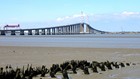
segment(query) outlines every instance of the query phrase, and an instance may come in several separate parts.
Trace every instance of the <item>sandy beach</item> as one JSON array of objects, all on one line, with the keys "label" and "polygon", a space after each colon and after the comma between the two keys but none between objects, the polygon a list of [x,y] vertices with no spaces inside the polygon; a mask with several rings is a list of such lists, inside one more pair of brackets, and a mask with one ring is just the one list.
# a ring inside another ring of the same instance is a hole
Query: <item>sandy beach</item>
[{"label": "sandy beach", "polygon": [[[110,70],[103,72],[104,71],[100,71],[100,75],[99,73],[93,73],[90,69],[90,75],[86,75],[81,71],[79,70],[77,74],[69,74],[70,79],[140,79],[140,49],[130,49],[112,48],[81,48],[57,47],[30,47],[4,46],[0,46],[0,66],[5,66],[9,64],[10,64],[14,67],[18,67],[27,66],[27,64],[31,64],[34,66],[38,66],[45,65],[49,68],[52,64],[59,64],[69,60],[86,60],[91,62],[94,61],[98,61],[100,62],[110,60],[108,61],[126,62],[136,63],[136,65],[133,65],[128,67],[117,69]],[[49,74],[46,74],[46,77],[41,79],[50,79]],[[61,79],[62,75],[60,74],[59,73],[57,79]],[[38,79],[41,77],[37,78],[39,77],[35,78],[33,79]]]}]

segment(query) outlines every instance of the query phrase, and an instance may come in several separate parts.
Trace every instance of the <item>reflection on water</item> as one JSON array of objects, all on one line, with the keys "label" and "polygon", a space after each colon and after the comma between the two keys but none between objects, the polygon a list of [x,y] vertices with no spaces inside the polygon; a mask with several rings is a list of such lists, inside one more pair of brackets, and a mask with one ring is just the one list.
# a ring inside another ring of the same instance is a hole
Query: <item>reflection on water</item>
[{"label": "reflection on water", "polygon": [[81,47],[98,48],[140,48],[140,35],[109,35],[105,34],[107,35],[65,35],[49,36],[0,36],[0,46],[33,46],[50,47]]}]

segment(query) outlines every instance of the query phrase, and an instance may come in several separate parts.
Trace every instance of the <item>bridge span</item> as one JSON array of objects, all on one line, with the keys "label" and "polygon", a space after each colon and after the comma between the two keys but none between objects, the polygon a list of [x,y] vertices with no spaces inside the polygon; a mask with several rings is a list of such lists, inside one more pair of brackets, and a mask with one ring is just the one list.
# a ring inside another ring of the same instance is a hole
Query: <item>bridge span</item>
[{"label": "bridge span", "polygon": [[77,34],[103,34],[108,32],[98,30],[91,27],[89,24],[85,23],[77,23],[75,24],[65,25],[61,26],[49,27],[43,28],[39,28],[25,29],[20,29],[6,30],[0,30],[0,35],[7,35],[8,32],[10,35],[62,35]]}]

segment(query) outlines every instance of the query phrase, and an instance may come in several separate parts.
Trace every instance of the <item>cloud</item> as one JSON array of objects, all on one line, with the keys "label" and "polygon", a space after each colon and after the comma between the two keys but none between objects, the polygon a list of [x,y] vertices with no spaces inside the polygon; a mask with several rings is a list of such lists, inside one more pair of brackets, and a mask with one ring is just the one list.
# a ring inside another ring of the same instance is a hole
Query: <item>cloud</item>
[{"label": "cloud", "polygon": [[120,14],[127,16],[136,15],[140,15],[140,12],[131,12],[125,11]]},{"label": "cloud", "polygon": [[79,14],[75,14],[71,16],[59,17],[55,20],[58,21],[64,21],[69,19],[69,20],[77,18],[80,18],[88,16],[87,14],[83,13]]},{"label": "cloud", "polygon": [[106,20],[111,19],[118,20],[122,20],[130,18],[140,18],[140,12],[133,12],[125,11],[120,13],[106,14],[87,14],[83,13],[79,14],[75,14],[71,16],[58,17],[56,20],[56,21],[60,22],[74,20],[74,19],[81,20],[83,18],[85,20],[91,20],[95,21]]}]

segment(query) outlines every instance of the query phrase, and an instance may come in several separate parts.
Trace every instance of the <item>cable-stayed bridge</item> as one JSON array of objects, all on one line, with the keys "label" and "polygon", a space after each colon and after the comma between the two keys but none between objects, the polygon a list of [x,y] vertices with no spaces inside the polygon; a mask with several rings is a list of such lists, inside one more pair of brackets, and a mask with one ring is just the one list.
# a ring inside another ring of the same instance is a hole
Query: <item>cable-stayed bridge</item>
[{"label": "cable-stayed bridge", "polygon": [[42,28],[38,28],[24,29],[18,29],[4,30],[0,30],[0,35],[7,35],[7,33],[11,35],[64,35],[79,34],[102,34],[109,33],[104,31],[103,31],[92,28],[89,24],[85,23],[75,23],[77,24],[72,24],[60,26],[50,27]]}]

